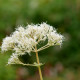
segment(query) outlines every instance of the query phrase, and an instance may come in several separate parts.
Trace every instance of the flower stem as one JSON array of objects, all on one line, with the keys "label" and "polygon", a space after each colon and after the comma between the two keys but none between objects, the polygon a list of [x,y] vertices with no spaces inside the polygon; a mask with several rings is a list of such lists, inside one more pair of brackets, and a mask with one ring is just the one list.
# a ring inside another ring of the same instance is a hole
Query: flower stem
[{"label": "flower stem", "polygon": [[[40,64],[38,55],[37,48],[36,46],[35,49],[36,55],[37,63]],[[43,80],[42,75],[41,69],[39,65],[38,67],[40,78],[40,80]]]},{"label": "flower stem", "polygon": [[49,44],[46,45],[42,47],[37,50],[38,52],[51,46],[47,45]]}]

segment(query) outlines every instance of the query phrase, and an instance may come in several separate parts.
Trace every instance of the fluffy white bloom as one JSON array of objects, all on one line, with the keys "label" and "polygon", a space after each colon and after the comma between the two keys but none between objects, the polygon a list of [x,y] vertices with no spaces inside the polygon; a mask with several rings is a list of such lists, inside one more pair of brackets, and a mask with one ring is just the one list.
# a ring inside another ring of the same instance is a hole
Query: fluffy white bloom
[{"label": "fluffy white bloom", "polygon": [[14,48],[14,39],[13,41],[12,37],[5,37],[7,38],[3,39],[3,42],[1,47],[2,51],[6,51],[11,49]]},{"label": "fluffy white bloom", "polygon": [[18,64],[22,62],[19,61],[18,55],[14,53],[13,53],[9,59],[8,62],[8,64],[16,64],[14,63]]},{"label": "fluffy white bloom", "polygon": [[54,32],[52,32],[46,36],[48,36],[48,43],[50,46],[57,45],[61,45],[62,44],[63,36]]},{"label": "fluffy white bloom", "polygon": [[25,54],[25,52],[29,53],[33,51],[35,51],[35,44],[36,46],[39,42],[43,41],[44,42],[46,40],[48,40],[48,46],[59,45],[63,44],[62,43],[63,37],[62,35],[57,33],[55,29],[51,26],[45,23],[40,24],[34,25],[34,24],[26,26],[25,28],[21,26],[17,28],[15,32],[13,32],[13,33],[10,37],[6,37],[3,41],[2,48],[1,46],[2,51],[4,51],[11,50],[11,49],[15,51],[17,54],[21,55]]},{"label": "fluffy white bloom", "polygon": [[[35,46],[38,45],[39,42],[43,42],[47,40],[48,40],[48,43],[44,46],[43,46],[36,51],[38,51],[42,50],[48,47],[56,45],[61,45],[63,40],[63,36],[62,35],[57,33],[56,30],[56,29],[49,25],[45,23],[40,24],[34,25],[35,24],[28,25],[25,27],[21,27],[23,26],[18,27],[15,32],[11,33],[13,34],[9,36],[11,37],[7,37],[4,39],[1,47],[2,51],[12,50],[16,52],[14,53],[18,55],[23,55],[27,53],[34,52],[35,52]],[[17,56],[13,54],[9,60],[8,64],[13,63],[14,63],[14,61],[18,60]]]}]

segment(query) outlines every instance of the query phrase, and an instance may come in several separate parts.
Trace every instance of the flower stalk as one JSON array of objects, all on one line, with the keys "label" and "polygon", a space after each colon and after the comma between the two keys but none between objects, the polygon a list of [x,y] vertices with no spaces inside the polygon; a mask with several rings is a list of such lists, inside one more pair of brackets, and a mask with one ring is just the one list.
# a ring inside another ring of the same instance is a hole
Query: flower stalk
[{"label": "flower stalk", "polygon": [[[40,65],[39,58],[37,50],[37,47],[35,47],[36,57],[38,65],[39,63]],[[42,74],[40,66],[37,66],[39,71],[40,79],[41,80],[43,80]]]}]

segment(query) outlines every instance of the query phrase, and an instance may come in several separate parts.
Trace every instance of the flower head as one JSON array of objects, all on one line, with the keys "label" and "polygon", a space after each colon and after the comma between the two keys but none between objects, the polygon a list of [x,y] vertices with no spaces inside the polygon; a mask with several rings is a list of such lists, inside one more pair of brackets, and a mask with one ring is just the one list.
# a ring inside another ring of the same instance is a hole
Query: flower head
[{"label": "flower head", "polygon": [[[42,50],[48,47],[56,45],[61,45],[63,40],[63,36],[62,35],[57,33],[56,29],[49,25],[45,23],[40,23],[42,24],[38,24],[34,25],[35,24],[28,25],[25,27],[21,27],[23,26],[18,27],[15,32],[11,33],[13,34],[9,36],[11,37],[7,37],[4,39],[1,47],[2,51],[6,51],[11,50],[15,51],[15,54],[13,54],[9,60],[8,64],[13,63],[14,63],[14,59],[16,62],[18,60],[17,56],[18,55],[23,55],[27,53],[35,52],[35,46],[39,44],[39,42],[43,42],[47,40],[48,40],[48,43],[44,46],[43,46],[36,51],[38,51]],[[17,55],[15,55],[16,53]]]}]

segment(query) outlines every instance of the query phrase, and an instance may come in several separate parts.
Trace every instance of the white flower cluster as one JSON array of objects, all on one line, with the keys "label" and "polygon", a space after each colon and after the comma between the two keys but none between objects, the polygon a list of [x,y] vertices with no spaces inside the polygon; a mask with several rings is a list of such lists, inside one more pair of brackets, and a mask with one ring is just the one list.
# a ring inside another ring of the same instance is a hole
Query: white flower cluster
[{"label": "white flower cluster", "polygon": [[[42,50],[48,47],[55,45],[61,45],[62,44],[63,36],[62,35],[57,33],[55,29],[51,26],[45,23],[40,24],[34,25],[35,24],[28,25],[24,28],[21,26],[17,28],[15,32],[14,31],[12,35],[9,36],[11,37],[7,37],[4,39],[1,47],[2,51],[12,50],[16,52],[14,53],[18,55],[24,55],[27,51],[27,53],[34,52],[35,52],[35,46],[38,45],[39,42],[45,42],[43,41],[48,40],[48,43],[44,46],[43,46],[36,51],[38,51]],[[8,61],[12,61],[13,63],[13,59],[11,59],[15,57],[14,56]]]},{"label": "white flower cluster", "polygon": [[18,64],[16,63],[20,64],[18,63],[22,64],[21,63],[19,59],[17,54],[13,53],[9,59],[8,62],[8,64]]}]

